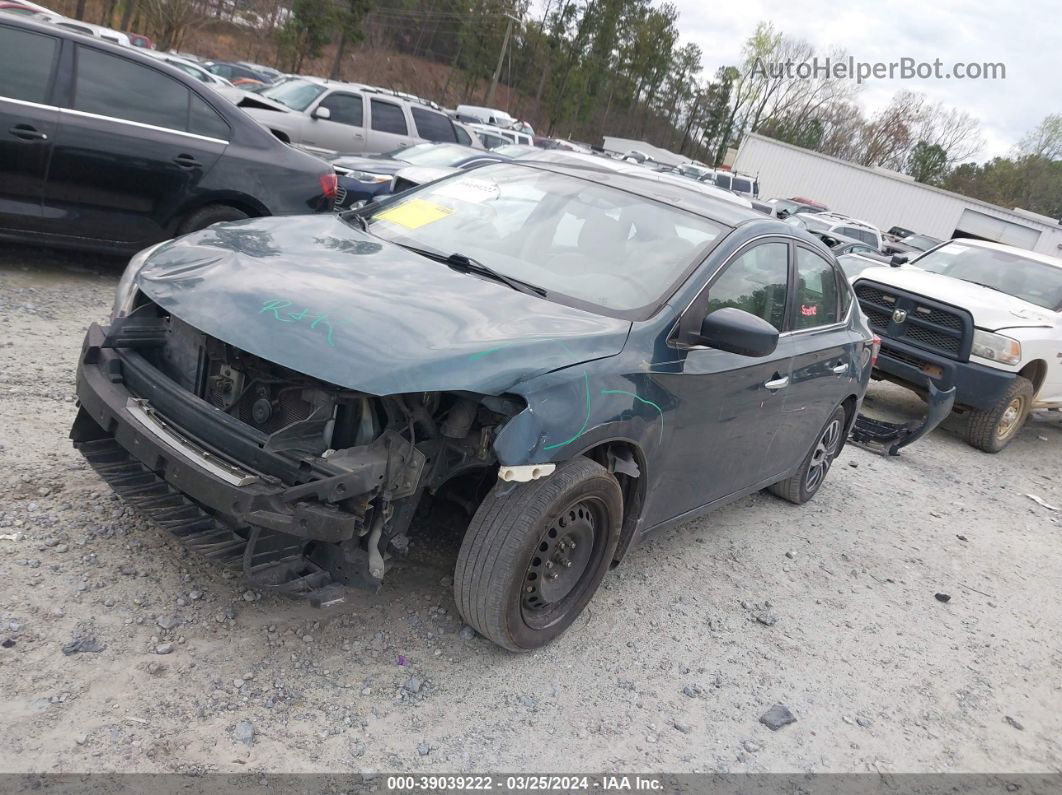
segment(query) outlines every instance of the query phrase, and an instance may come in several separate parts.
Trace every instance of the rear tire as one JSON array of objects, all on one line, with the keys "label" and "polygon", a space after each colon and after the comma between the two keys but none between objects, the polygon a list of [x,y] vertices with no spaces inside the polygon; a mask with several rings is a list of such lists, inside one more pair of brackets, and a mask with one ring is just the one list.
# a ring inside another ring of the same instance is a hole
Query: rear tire
[{"label": "rear tire", "polygon": [[178,228],[178,235],[183,235],[203,229],[215,223],[247,219],[249,215],[236,208],[227,205],[211,204],[198,209],[186,218]]},{"label": "rear tire", "polygon": [[590,601],[613,560],[622,518],[622,494],[615,477],[595,461],[582,457],[560,464],[552,475],[524,484],[498,483],[479,507],[465,534],[455,569],[454,593],[459,611],[468,624],[495,643],[511,651],[524,652],[546,645],[565,631]]},{"label": "rear tire", "polygon": [[798,471],[789,478],[767,487],[771,493],[794,504],[801,505],[812,499],[823,483],[833,462],[843,445],[844,433],[847,423],[847,414],[843,406],[839,406],[828,419]]},{"label": "rear tire", "polygon": [[1032,382],[1021,376],[1017,376],[997,404],[990,409],[971,411],[964,439],[971,445],[988,453],[997,453],[1009,444],[1021,429],[1031,409],[1034,395],[1034,388]]}]

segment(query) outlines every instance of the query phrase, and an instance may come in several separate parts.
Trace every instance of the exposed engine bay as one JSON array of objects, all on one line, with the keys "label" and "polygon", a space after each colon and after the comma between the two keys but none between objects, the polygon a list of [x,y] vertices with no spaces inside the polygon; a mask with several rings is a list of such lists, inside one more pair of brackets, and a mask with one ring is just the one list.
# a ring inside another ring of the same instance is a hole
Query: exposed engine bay
[{"label": "exposed engine bay", "polygon": [[[406,551],[415,514],[440,498],[471,516],[484,493],[497,482],[497,460],[491,447],[496,429],[524,407],[520,398],[459,392],[436,392],[375,396],[327,384],[245,352],[195,329],[148,302],[106,328],[101,350],[111,348],[120,361],[125,385],[137,400],[141,423],[174,444],[174,438],[188,457],[215,462],[236,473],[243,493],[233,501],[231,492],[208,503],[195,496],[198,508],[245,542],[237,548],[245,573],[256,586],[302,593],[321,602],[322,585],[377,586],[387,571],[389,559]],[[195,424],[221,412],[228,434],[197,432]],[[165,395],[176,396],[168,410]]]}]

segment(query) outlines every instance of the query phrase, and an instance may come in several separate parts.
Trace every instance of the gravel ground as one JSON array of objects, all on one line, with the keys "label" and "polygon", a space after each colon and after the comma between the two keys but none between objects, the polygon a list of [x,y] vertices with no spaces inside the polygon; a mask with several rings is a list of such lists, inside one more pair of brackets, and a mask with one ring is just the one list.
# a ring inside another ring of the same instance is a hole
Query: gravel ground
[{"label": "gravel ground", "polygon": [[[994,458],[964,445],[958,418],[897,458],[887,459],[846,447],[817,498],[801,509],[760,494],[654,538],[611,573],[580,624],[547,650],[514,657],[462,628],[448,585],[458,541],[444,537],[414,546],[407,564],[375,595],[355,591],[344,605],[326,611],[248,591],[241,580],[189,555],[118,502],[70,447],[75,361],[87,323],[107,315],[121,262],[8,247],[0,255],[0,650],[0,771],[566,771],[1062,771],[1062,645],[1058,595],[1062,587],[1062,513],[1039,506],[1027,493],[1062,507],[1060,414],[1036,415],[1009,449]],[[874,386],[869,406],[915,414],[921,403],[899,389]],[[759,720],[777,703],[797,720],[773,732]]]}]

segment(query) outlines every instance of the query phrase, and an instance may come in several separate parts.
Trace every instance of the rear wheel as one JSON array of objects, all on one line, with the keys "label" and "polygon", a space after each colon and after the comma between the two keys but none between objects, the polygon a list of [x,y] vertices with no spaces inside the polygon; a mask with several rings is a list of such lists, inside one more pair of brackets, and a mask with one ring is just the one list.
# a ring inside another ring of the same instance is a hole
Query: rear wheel
[{"label": "rear wheel", "polygon": [[989,453],[999,452],[1015,437],[1025,421],[1031,408],[1034,394],[1033,384],[1027,379],[1018,375],[998,403],[990,409],[970,412],[965,437],[967,442],[977,448]]},{"label": "rear wheel", "polygon": [[810,500],[822,485],[833,462],[843,445],[846,422],[846,412],[843,406],[839,406],[833,413],[821,431],[798,471],[788,479],[772,485],[768,488],[773,494],[795,504],[802,504]]},{"label": "rear wheel", "polygon": [[520,485],[499,483],[481,504],[468,528],[459,553],[454,580],[455,600],[465,621],[488,639],[512,651],[526,651],[541,647],[564,633],[594,595],[612,560],[618,539],[622,513],[622,495],[615,477],[594,461],[581,457],[560,465],[551,476]]},{"label": "rear wheel", "polygon": [[249,217],[246,213],[236,208],[227,205],[211,204],[203,207],[190,214],[182,223],[177,231],[179,235],[189,234],[207,227],[215,223],[245,219]]}]

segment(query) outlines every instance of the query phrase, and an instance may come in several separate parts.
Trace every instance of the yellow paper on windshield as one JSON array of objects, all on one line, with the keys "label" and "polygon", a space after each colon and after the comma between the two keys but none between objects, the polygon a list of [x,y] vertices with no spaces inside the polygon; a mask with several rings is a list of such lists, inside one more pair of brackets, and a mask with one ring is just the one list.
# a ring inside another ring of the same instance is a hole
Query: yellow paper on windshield
[{"label": "yellow paper on windshield", "polygon": [[396,206],[377,213],[375,219],[382,220],[410,229],[415,229],[437,221],[452,214],[453,210],[426,200],[413,198],[406,201]]}]

